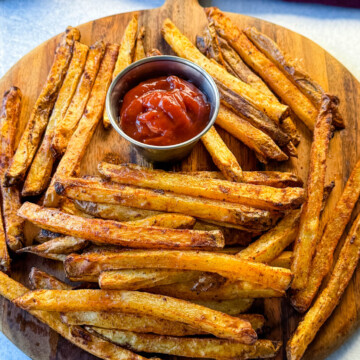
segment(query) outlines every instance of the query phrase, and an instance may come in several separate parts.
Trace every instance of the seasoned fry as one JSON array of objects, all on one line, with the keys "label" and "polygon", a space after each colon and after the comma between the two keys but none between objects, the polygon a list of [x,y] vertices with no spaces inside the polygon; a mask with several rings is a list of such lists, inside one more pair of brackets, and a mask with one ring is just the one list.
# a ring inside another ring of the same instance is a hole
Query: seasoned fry
[{"label": "seasoned fry", "polygon": [[307,189],[307,199],[302,209],[298,234],[294,248],[294,255],[292,265],[292,271],[294,276],[292,284],[292,289],[303,289],[307,286],[309,273],[312,259],[315,252],[315,248],[319,235],[320,214],[322,209],[324,190],[326,166],[326,160],[329,148],[329,144],[332,131],[332,99],[327,96],[323,98],[323,103],[315,126],[310,156],[310,164]]},{"label": "seasoned fry", "polygon": [[[247,311],[252,305],[254,300],[252,299],[234,298],[236,299],[217,300],[213,300],[209,299],[205,300],[200,300],[196,299],[191,301],[197,304],[229,315],[239,317],[237,318],[245,319],[244,317],[239,314]],[[248,317],[246,320],[253,324]],[[257,330],[254,328],[253,326],[254,330]]]},{"label": "seasoned fry", "polygon": [[46,208],[27,202],[22,205],[19,211],[20,216],[37,225],[48,230],[61,233],[70,236],[74,236],[86,239],[98,243],[120,245],[127,247],[140,248],[184,248],[197,249],[201,248],[208,249],[224,246],[224,239],[220,231],[199,231],[184,229],[167,229],[155,227],[142,226],[134,226],[110,220],[94,219],[84,218],[64,213],[56,209]]},{"label": "seasoned fry", "polygon": [[181,229],[192,228],[196,221],[196,219],[190,216],[180,214],[168,213],[160,214],[148,217],[143,219],[126,222],[130,225],[137,226],[153,226],[160,227],[177,229]]},{"label": "seasoned fry", "polygon": [[142,26],[139,31],[137,36],[135,49],[134,58],[134,62],[142,59],[146,57],[143,40],[145,36],[145,28],[146,27]]},{"label": "seasoned fry", "polygon": [[73,254],[69,255],[64,264],[66,272],[70,278],[75,279],[83,274],[90,275],[99,275],[102,271],[109,270],[142,268],[195,270],[216,273],[227,278],[235,280],[242,280],[251,282],[280,291],[286,290],[289,285],[291,278],[291,274],[289,270],[281,268],[276,268],[263,264],[241,259],[232,255],[210,252],[203,252],[166,250],[133,250],[115,253],[99,254],[92,254],[90,253],[81,255]]},{"label": "seasoned fry", "polygon": [[307,97],[302,94],[298,89],[283,73],[280,69],[276,66],[260,51],[256,47],[236,25],[217,8],[212,7],[205,10],[209,20],[214,22],[216,29],[220,36],[225,38],[230,44],[239,54],[242,58],[255,72],[259,74],[270,87],[295,113],[306,125],[310,130],[314,129],[317,113],[316,109]]},{"label": "seasoned fry", "polygon": [[94,217],[78,209],[75,205],[73,201],[67,198],[63,198],[60,200],[59,209],[62,209],[60,210],[69,214],[83,217],[88,218],[92,218]]},{"label": "seasoned fry", "polygon": [[286,116],[288,111],[287,106],[280,104],[257,90],[228,73],[225,69],[214,61],[207,59],[190,41],[187,37],[183,35],[170,19],[166,19],[163,23],[162,34],[167,43],[170,45],[177,55],[194,62],[205,69],[208,73],[233,91],[242,96],[249,102],[254,105],[257,109],[264,111],[269,117],[276,121],[278,121]]},{"label": "seasoned fry", "polygon": [[22,247],[23,241],[23,220],[17,216],[17,211],[20,206],[20,193],[17,187],[13,187],[9,188],[4,186],[4,175],[9,165],[11,159],[14,153],[14,144],[20,116],[22,95],[20,90],[16,87],[12,87],[4,93],[0,117],[0,191],[2,198],[2,207],[1,211],[3,220],[1,220],[0,233],[3,229],[6,233],[2,233],[0,243],[0,261],[5,271],[9,271],[10,261],[8,253],[7,246],[14,251]]},{"label": "seasoned fry", "polygon": [[[146,358],[142,357],[109,342],[88,332],[82,328],[77,326],[72,326],[62,323],[60,316],[60,314],[55,312],[28,311],[34,316],[65,338],[77,346],[93,355],[105,360],[122,360],[126,359],[139,360],[145,360]],[[28,289],[21,284],[10,278],[0,271],[0,295],[1,295],[11,301],[20,296],[28,292]]]},{"label": "seasoned fry", "polygon": [[51,150],[54,156],[59,156],[64,154],[68,143],[83,113],[91,92],[92,87],[95,81],[96,77],[105,49],[105,45],[101,40],[90,47],[83,72],[79,81],[78,85],[67,110],[61,121],[56,124],[53,135],[51,146]]},{"label": "seasoned fry", "polygon": [[291,264],[292,256],[293,255],[291,251],[284,251],[276,258],[272,261],[270,263],[271,266],[277,267],[281,267],[289,269],[291,268]]},{"label": "seasoned fry", "polygon": [[202,197],[222,201],[226,201],[267,209],[283,209],[296,208],[300,206],[304,199],[304,190],[301,188],[288,188],[282,189],[270,187],[263,185],[255,185],[243,183],[236,183],[224,180],[210,179],[205,182],[200,179],[188,175],[151,169],[138,166],[115,165],[109,163],[101,162],[98,166],[99,172],[108,179],[110,179],[115,182],[130,185],[141,186],[146,188],[159,189],[185,195]]},{"label": "seasoned fry", "polygon": [[127,346],[135,351],[176,355],[188,357],[203,358],[214,358],[218,359],[227,358],[241,359],[258,358],[265,358],[274,357],[281,347],[281,343],[268,340],[259,340],[252,345],[245,345],[235,341],[215,339],[211,338],[183,338],[167,336],[162,336],[150,334],[139,334],[134,332],[97,328],[85,328],[89,331],[93,331],[118,345]]},{"label": "seasoned fry", "polygon": [[359,260],[360,248],[360,214],[354,221],[340,253],[330,277],[326,283],[326,285],[313,305],[298,326],[292,337],[288,342],[287,347],[287,356],[289,360],[300,360],[308,345],[310,344],[321,327],[332,313],[340,301],[341,297],[353,275]]},{"label": "seasoned fry", "polygon": [[[127,26],[119,49],[118,55],[114,69],[112,75],[112,80],[125,68],[132,63],[132,60],[135,48],[136,37],[138,26],[138,22],[137,15],[134,15]],[[103,124],[106,129],[110,127],[110,121],[105,108],[103,111]]]},{"label": "seasoned fry", "polygon": [[78,125],[69,142],[65,153],[59,164],[45,195],[44,202],[44,206],[57,206],[59,199],[55,191],[54,184],[57,178],[61,176],[72,176],[77,174],[80,163],[85,153],[86,149],[101,118],[103,112],[107,90],[111,82],[111,75],[114,68],[119,49],[119,46],[115,44],[107,44],[104,56],[101,62],[97,76],[84,111]]},{"label": "seasoned fry", "polygon": [[5,234],[3,222],[2,217],[2,211],[0,206],[0,267],[1,271],[8,272],[10,271],[10,266],[11,260],[7,247]]},{"label": "seasoned fry", "polygon": [[303,312],[308,309],[318,290],[324,278],[329,272],[332,265],[334,252],[339,241],[350,219],[353,210],[360,196],[360,161],[358,161],[353,170],[347,182],[343,192],[332,213],[326,225],[322,235],[316,246],[316,251],[310,269],[308,283],[305,289],[293,293],[291,297],[291,303],[298,311]]},{"label": "seasoned fry", "polygon": [[56,51],[54,60],[47,79],[35,104],[28,122],[24,131],[17,149],[10,166],[5,174],[4,183],[5,186],[11,186],[21,182],[24,179],[26,172],[32,161],[41,140],[42,135],[47,125],[50,115],[71,60],[73,46],[75,41],[79,40],[80,36],[79,31],[75,28],[68,27],[62,37]]},{"label": "seasoned fry", "polygon": [[215,164],[221,171],[226,179],[230,181],[241,182],[242,180],[242,170],[236,158],[221,138],[213,125],[208,132],[201,138],[202,142],[210,154]]},{"label": "seasoned fry", "polygon": [[29,281],[33,289],[66,290],[71,290],[72,286],[60,281],[55,277],[48,274],[47,273],[40,270],[35,267],[32,267],[30,272],[29,275]]},{"label": "seasoned fry", "polygon": [[35,236],[35,241],[39,243],[43,243],[47,241],[51,240],[55,238],[63,236],[59,233],[55,233],[51,231],[43,229],[40,229],[39,233]]},{"label": "seasoned fry", "polygon": [[257,338],[256,332],[251,328],[251,324],[247,321],[198,305],[186,301],[160,295],[151,294],[140,292],[121,290],[123,291],[89,290],[37,290],[26,293],[13,301],[16,305],[26,310],[34,310],[57,311],[65,312],[72,311],[121,311],[131,313],[146,315],[150,315],[172,321],[180,321],[202,331],[210,333],[218,337],[232,339],[248,344],[254,343]]},{"label": "seasoned fry", "polygon": [[87,45],[76,42],[75,41],[73,55],[67,72],[49,120],[41,145],[36,154],[26,178],[22,192],[22,196],[33,196],[41,194],[47,187],[49,183],[54,162],[54,158],[51,149],[51,145],[55,129],[62,121],[71,101],[84,68],[87,55],[89,49]]},{"label": "seasoned fry", "polygon": [[113,184],[102,181],[89,180],[74,178],[62,179],[57,182],[57,190],[60,193],[74,200],[81,200],[94,202],[116,204],[141,208],[148,210],[168,211],[185,214],[199,218],[224,222],[241,226],[246,230],[265,230],[272,226],[278,218],[278,214],[264,210],[256,209],[243,205],[236,204],[200,198],[194,198],[189,196],[172,194],[173,193],[155,190],[136,188],[117,184]]}]

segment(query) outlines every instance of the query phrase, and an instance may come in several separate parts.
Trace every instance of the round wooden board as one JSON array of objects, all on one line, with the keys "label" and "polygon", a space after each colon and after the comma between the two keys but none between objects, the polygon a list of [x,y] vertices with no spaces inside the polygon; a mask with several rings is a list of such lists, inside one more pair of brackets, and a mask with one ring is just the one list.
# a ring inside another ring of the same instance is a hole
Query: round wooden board
[{"label": "round wooden board", "polygon": [[[273,38],[283,49],[294,57],[303,59],[304,67],[312,77],[331,93],[338,95],[341,101],[340,109],[345,119],[346,129],[335,133],[330,145],[330,153],[327,166],[327,182],[334,180],[336,184],[323,215],[324,222],[328,218],[359,155],[360,149],[359,144],[360,106],[360,84],[344,66],[311,40],[280,26],[258,19],[242,15],[228,13],[239,27],[254,26]],[[27,313],[17,308],[5,299],[0,299],[1,330],[11,341],[33,359],[39,360],[62,359],[71,360],[96,359],[90,355],[74,346]],[[161,24],[166,17],[171,18],[180,29],[194,42],[196,34],[201,33],[206,23],[205,13],[196,0],[168,0],[162,7],[150,10],[139,11],[139,22],[146,27],[145,49],[156,47],[166,54],[173,54],[161,36]],[[35,101],[45,80],[53,59],[54,50],[59,38],[54,37],[41,45],[22,58],[0,81],[0,95],[12,85],[20,87],[24,95],[21,124],[23,129]],[[343,343],[358,326],[360,299],[360,270],[358,269],[332,317],[325,324],[308,350],[305,357],[313,359],[323,359]],[[147,165],[145,161],[114,131],[105,131],[100,124],[88,149],[82,164],[82,174],[96,174],[96,165],[107,152],[117,153],[126,161]],[[267,299],[256,303],[254,311],[262,311],[268,319],[266,337],[286,342],[300,318],[285,299]],[[125,28],[134,13],[124,13],[100,19],[78,26],[82,35],[82,42],[90,45],[100,39],[110,42],[120,42]],[[36,266],[63,279],[62,264],[28,255],[14,258],[12,277],[28,286],[28,275],[31,267]],[[297,125],[302,137],[298,150],[299,158],[283,163],[272,163],[265,168],[274,170],[289,170],[299,174],[305,180],[308,170],[311,135],[301,122],[297,120]],[[233,137],[220,129],[220,133],[245,170],[261,168],[253,153]],[[175,169],[190,170],[203,170],[216,169],[202,144],[198,143],[191,155],[180,164],[175,165]],[[283,346],[277,359],[286,359],[285,351]]]}]

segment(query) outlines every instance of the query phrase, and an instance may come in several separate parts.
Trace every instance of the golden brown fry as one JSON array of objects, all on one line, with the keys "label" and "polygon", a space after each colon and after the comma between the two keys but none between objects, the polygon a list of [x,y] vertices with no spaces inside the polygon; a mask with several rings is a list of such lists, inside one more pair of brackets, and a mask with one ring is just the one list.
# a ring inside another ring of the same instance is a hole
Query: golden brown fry
[{"label": "golden brown fry", "polygon": [[[252,299],[234,298],[236,299],[215,300],[209,299],[205,300],[201,300],[197,299],[191,301],[194,303],[229,315],[239,317],[237,318],[245,319],[244,317],[239,314],[248,311],[252,305],[254,300]],[[246,320],[252,324],[252,322],[247,318]],[[254,328],[253,326],[254,330],[257,330]]]},{"label": "golden brown fry", "polygon": [[62,235],[58,233],[55,233],[51,231],[43,229],[40,229],[39,233],[35,236],[34,240],[39,243],[43,243],[47,241],[51,240],[58,237],[61,237]]},{"label": "golden brown fry", "polygon": [[327,96],[323,98],[323,103],[315,126],[310,156],[310,164],[307,188],[307,199],[303,206],[300,218],[299,232],[294,247],[294,255],[292,265],[292,271],[294,276],[292,284],[292,289],[303,289],[307,286],[309,273],[312,259],[315,252],[316,244],[320,235],[319,230],[320,217],[323,201],[326,167],[326,162],[332,130],[332,98]]},{"label": "golden brown fry", "polygon": [[85,65],[86,58],[89,50],[88,46],[75,41],[73,55],[70,64],[49,120],[41,145],[36,154],[26,178],[22,192],[22,196],[33,196],[41,194],[46,189],[49,184],[54,162],[54,158],[51,150],[51,146],[55,129],[60,124],[61,124],[74,94]]},{"label": "golden brown fry", "polygon": [[[14,187],[4,187],[4,175],[14,154],[14,146],[16,134],[18,128],[21,108],[22,93],[17,87],[12,87],[4,93],[0,117],[0,191],[2,198],[2,208],[1,212],[3,217],[0,228],[6,232],[1,237],[1,252],[0,257],[4,271],[9,271],[10,261],[7,249],[7,246],[14,251],[22,247],[24,238],[23,233],[24,220],[17,216],[17,211],[20,206],[20,193],[18,188]],[[6,238],[6,242],[2,241]]]},{"label": "golden brown fry", "polygon": [[281,347],[281,343],[268,340],[259,340],[252,345],[245,345],[234,341],[209,338],[183,338],[167,336],[162,336],[150,334],[141,334],[134,332],[97,328],[85,328],[89,331],[93,331],[97,333],[116,344],[124,346],[129,346],[132,350],[141,352],[167,354],[199,358],[214,358],[218,359],[227,358],[239,359],[260,358],[265,358],[274,357]]},{"label": "golden brown fry", "polygon": [[283,132],[284,132],[289,135],[294,146],[297,146],[300,142],[300,136],[296,127],[291,117],[287,117],[281,122],[280,126]]},{"label": "golden brown fry", "polygon": [[353,210],[360,196],[360,161],[358,161],[353,170],[347,182],[343,192],[332,213],[326,225],[322,235],[316,246],[316,251],[310,269],[308,283],[305,289],[293,293],[291,297],[291,303],[298,311],[303,312],[308,309],[318,290],[324,278],[329,272],[332,266],[334,252],[339,241],[350,219]]},{"label": "golden brown fry", "polygon": [[80,163],[85,153],[86,149],[101,118],[103,112],[107,90],[111,82],[111,77],[119,50],[119,46],[115,44],[107,44],[104,56],[101,62],[97,76],[84,111],[77,127],[70,140],[65,153],[59,164],[45,195],[44,202],[44,206],[57,206],[59,199],[55,191],[54,184],[57,178],[61,176],[73,176],[77,174]]},{"label": "golden brown fry", "polygon": [[139,31],[137,36],[135,49],[134,58],[134,62],[142,59],[146,57],[143,40],[145,36],[145,28],[146,27],[142,26]]},{"label": "golden brown fry", "polygon": [[218,33],[227,40],[230,44],[239,54],[246,63],[257,73],[258,73],[277,95],[287,104],[288,104],[298,117],[313,131],[317,115],[317,110],[313,105],[283,73],[279,68],[278,68],[260,51],[256,47],[238,27],[232,23],[233,22],[218,9],[213,7],[205,10],[209,20],[214,22]]},{"label": "golden brown fry", "polygon": [[146,52],[146,57],[157,56],[163,55],[162,54],[157,48],[154,48],[150,49],[150,50]]},{"label": "golden brown fry", "polygon": [[67,198],[61,198],[60,201],[59,205],[59,209],[62,209],[60,210],[69,214],[83,217],[88,218],[92,218],[94,217],[82,211],[76,207],[74,202],[71,200]]},{"label": "golden brown fry", "polygon": [[181,229],[192,228],[196,221],[196,219],[190,216],[180,214],[168,213],[163,213],[165,214],[160,214],[148,217],[143,219],[135,220],[127,222],[129,225],[138,226],[153,226],[166,228]]},{"label": "golden brown fry", "polygon": [[116,253],[96,254],[87,253],[82,255],[72,254],[68,256],[65,262],[65,269],[69,277],[74,279],[83,274],[90,275],[99,275],[102,271],[109,270],[144,268],[158,268],[190,270],[202,271],[216,273],[222,276],[235,280],[242,280],[251,282],[280,291],[286,290],[289,285],[291,278],[291,273],[288,269],[276,268],[263,264],[241,259],[232,255],[210,252],[204,252],[167,250],[134,250],[132,251],[125,251]]},{"label": "golden brown fry", "polygon": [[26,172],[32,161],[41,140],[42,135],[48,123],[49,117],[55,102],[71,60],[73,46],[75,41],[79,40],[80,36],[79,31],[75,28],[68,27],[61,39],[56,51],[54,60],[47,79],[35,104],[28,122],[20,140],[19,144],[10,166],[6,172],[4,182],[5,186],[11,186],[21,182],[24,179]]},{"label": "golden brown fry", "polygon": [[[227,315],[211,309],[182,300],[164,296],[140,292],[121,290],[123,291],[89,290],[37,290],[26,293],[13,301],[16,305],[26,310],[39,310],[64,312],[73,311],[119,311],[154,316],[172,321],[180,321],[202,331],[210,333],[218,337],[232,339],[248,344],[254,343],[257,338],[256,332],[251,328],[251,324],[247,321]],[[203,321],[205,317],[207,321]]]},{"label": "golden brown fry", "polygon": [[292,252],[293,251],[284,251],[276,258],[272,261],[270,263],[271,266],[277,267],[281,267],[289,269],[291,268]]},{"label": "golden brown fry", "polygon": [[90,47],[84,69],[73,97],[64,117],[63,117],[61,122],[57,123],[54,132],[51,145],[51,150],[54,156],[59,156],[64,154],[68,143],[83,113],[91,92],[92,87],[95,81],[96,77],[105,49],[105,45],[101,40]]},{"label": "golden brown fry", "polygon": [[191,196],[195,196],[222,201],[227,201],[256,207],[266,209],[277,209],[279,210],[299,207],[304,200],[304,190],[301,188],[292,188],[290,187],[282,189],[270,187],[263,185],[257,185],[242,183],[237,183],[223,180],[209,179],[205,182],[198,178],[188,175],[151,169],[138,166],[115,165],[109,163],[101,162],[98,166],[99,172],[105,177],[115,182],[130,185],[141,186],[147,188],[158,189]]},{"label": "golden brown fry", "polygon": [[210,154],[215,164],[220,170],[223,174],[226,179],[230,181],[241,182],[242,180],[242,170],[236,158],[230,150],[226,145],[216,130],[213,125],[208,132],[201,138],[202,142]]},{"label": "golden brown fry", "polygon": [[7,249],[6,239],[2,217],[2,211],[0,206],[0,267],[1,271],[8,272],[10,271],[10,267],[11,259]]},{"label": "golden brown fry", "polygon": [[[127,26],[125,30],[124,34],[119,50],[118,55],[114,69],[112,75],[112,80],[125,68],[132,63],[132,60],[135,48],[136,37],[138,26],[138,22],[137,15],[134,15]],[[103,124],[106,129],[110,127],[110,121],[105,108],[104,108],[103,113]]]},{"label": "golden brown fry", "polygon": [[60,281],[55,277],[48,274],[47,273],[40,270],[35,267],[32,267],[30,272],[29,275],[29,281],[33,289],[41,289],[64,290],[68,290],[72,289],[72,286]]},{"label": "golden brown fry", "polygon": [[230,74],[221,66],[214,61],[207,59],[190,41],[187,37],[183,35],[170,19],[166,19],[163,24],[162,35],[178,56],[180,56],[194,62],[205,69],[208,73],[233,91],[242,96],[249,102],[260,110],[265,111],[268,116],[277,122],[284,117],[288,111],[287,106],[280,104],[277,100],[276,102],[267,96]]},{"label": "golden brown fry", "polygon": [[309,344],[310,344],[321,327],[332,313],[339,302],[355,270],[358,263],[360,251],[360,214],[354,221],[344,244],[341,249],[340,253],[330,277],[326,283],[325,287],[320,294],[314,304],[307,313],[299,325],[292,337],[288,342],[287,347],[287,358],[290,360],[300,360]]},{"label": "golden brown fry", "polygon": [[56,209],[46,208],[27,202],[19,209],[19,215],[38,226],[55,232],[59,232],[69,236],[74,236],[86,239],[98,243],[120,245],[125,247],[142,248],[181,248],[200,249],[198,248],[210,249],[224,246],[224,239],[220,231],[199,231],[184,229],[167,229],[155,227],[142,226],[134,226],[110,220],[94,219],[84,218],[64,213]]}]

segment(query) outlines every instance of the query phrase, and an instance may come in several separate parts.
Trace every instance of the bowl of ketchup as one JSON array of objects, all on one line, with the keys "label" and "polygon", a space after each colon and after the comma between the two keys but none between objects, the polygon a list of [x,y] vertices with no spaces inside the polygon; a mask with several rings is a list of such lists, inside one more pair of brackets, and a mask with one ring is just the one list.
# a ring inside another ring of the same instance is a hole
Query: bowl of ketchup
[{"label": "bowl of ketchup", "polygon": [[110,86],[106,100],[106,110],[112,125],[117,132],[128,141],[146,158],[151,161],[158,162],[178,161],[187,156],[198,141],[213,125],[217,116],[219,105],[219,94],[215,83],[209,74],[200,67],[190,61],[174,56],[154,56],[137,61],[126,68],[115,78]]}]

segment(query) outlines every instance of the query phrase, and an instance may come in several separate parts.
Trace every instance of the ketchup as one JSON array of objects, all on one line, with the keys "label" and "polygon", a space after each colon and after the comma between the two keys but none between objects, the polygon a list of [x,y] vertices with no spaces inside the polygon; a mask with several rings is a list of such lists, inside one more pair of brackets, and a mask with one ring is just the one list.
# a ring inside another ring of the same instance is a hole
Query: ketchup
[{"label": "ketchup", "polygon": [[120,125],[123,131],[132,138],[142,143],[161,146],[171,145],[181,143],[192,138],[201,132],[206,126],[209,121],[211,106],[207,101],[206,97],[199,89],[189,82],[181,79],[176,76],[166,76],[144,81],[129,91],[124,97],[120,113]]}]

